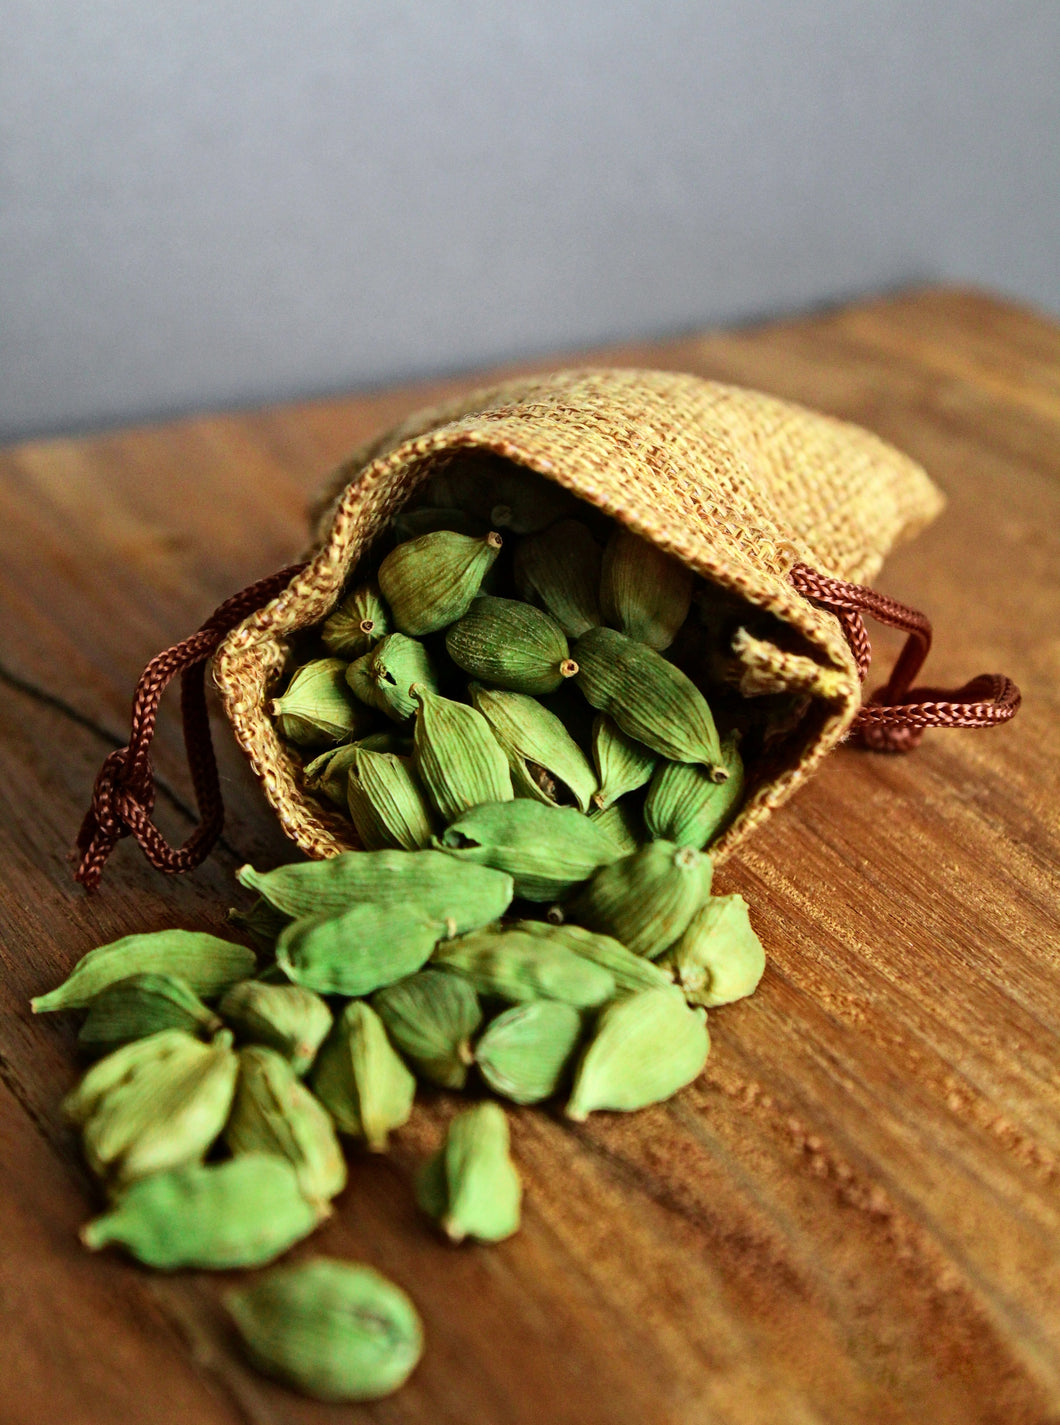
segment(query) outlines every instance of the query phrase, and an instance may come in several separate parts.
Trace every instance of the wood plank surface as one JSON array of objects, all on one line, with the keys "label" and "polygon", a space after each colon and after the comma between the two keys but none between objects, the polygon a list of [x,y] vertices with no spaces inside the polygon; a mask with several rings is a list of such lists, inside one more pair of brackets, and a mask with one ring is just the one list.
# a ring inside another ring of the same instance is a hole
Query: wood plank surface
[{"label": "wood plank surface", "polygon": [[[132,685],[147,658],[196,626],[224,596],[301,553],[306,500],[329,468],[362,438],[426,401],[484,378],[21,447],[0,453],[0,845],[0,1419],[9,1425],[369,1421],[400,1425],[798,1425],[909,1422],[1045,1425],[1060,1414],[1060,326],[974,291],[927,290],[791,322],[592,354],[599,361],[675,368],[751,385],[863,423],[922,461],[950,498],[942,519],[888,561],[878,587],[929,612],[937,629],[929,680],[956,684],[981,671],[1006,671],[1023,687],[1025,706],[1013,724],[988,732],[932,732],[908,759],[841,750],[718,877],[749,900],[771,963],[755,997],[711,1014],[713,1049],[704,1077],[671,1103],[634,1115],[602,1115],[577,1128],[540,1109],[512,1112],[514,1150],[527,1184],[524,1230],[500,1247],[447,1248],[416,1217],[408,1181],[453,1109],[445,1094],[428,1095],[385,1161],[356,1154],[336,1215],[306,1247],[371,1262],[411,1290],[425,1319],[429,1349],[409,1385],[385,1403],[345,1410],[310,1404],[257,1377],[239,1361],[218,1303],[223,1280],[203,1274],[151,1275],[113,1254],[84,1254],[75,1231],[98,1203],[58,1104],[77,1071],[73,1026],[60,1016],[33,1019],[26,1004],[92,946],[122,933],[173,924],[221,929],[237,864],[292,859],[239,753],[221,736],[228,818],[225,841],[207,865],[179,881],[158,876],[126,841],[91,899],[72,884],[67,856],[100,759],[124,738]],[[155,743],[162,819],[174,837],[187,835],[189,792],[172,708]],[[873,640],[882,666],[895,643],[883,633]]]}]

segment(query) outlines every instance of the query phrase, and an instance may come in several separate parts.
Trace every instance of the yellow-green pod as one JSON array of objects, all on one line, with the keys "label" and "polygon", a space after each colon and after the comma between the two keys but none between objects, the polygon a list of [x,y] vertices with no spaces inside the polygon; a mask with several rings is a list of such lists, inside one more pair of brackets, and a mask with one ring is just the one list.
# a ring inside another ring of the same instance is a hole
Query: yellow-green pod
[{"label": "yellow-green pod", "polygon": [[376,583],[370,581],[357,587],[345,596],[324,622],[321,628],[321,640],[333,656],[347,660],[352,660],[361,656],[393,630],[389,614]]},{"label": "yellow-green pod", "polygon": [[287,741],[306,747],[323,747],[353,740],[367,731],[372,720],[364,708],[351,694],[346,679],[347,663],[338,657],[314,660],[297,669],[283,694],[270,702],[269,710],[276,722],[279,733]]},{"label": "yellow-green pod", "polygon": [[414,737],[413,762],[420,781],[444,823],[448,824],[476,805],[512,800],[514,794],[507,760],[486,719],[473,707],[442,697],[419,685],[414,685],[412,693],[418,700]]},{"label": "yellow-green pod", "polygon": [[397,629],[408,635],[420,636],[445,628],[465,614],[502,547],[501,536],[492,530],[481,539],[447,530],[439,530],[400,544],[385,557],[379,569],[380,588],[389,605]]},{"label": "yellow-green pod", "polygon": [[629,637],[658,650],[668,648],[688,615],[693,589],[693,574],[684,565],[652,544],[621,526],[615,526],[604,552],[601,576],[600,603],[607,622]]},{"label": "yellow-green pod", "polygon": [[411,1114],[415,1092],[415,1079],[391,1045],[381,1018],[361,999],[349,1003],[320,1052],[312,1072],[311,1085],[341,1131],[364,1139],[370,1151],[385,1152],[389,1132],[405,1124]]},{"label": "yellow-green pod", "polygon": [[555,691],[564,681],[578,673],[578,665],[571,659],[566,636],[558,623],[543,611],[520,601],[482,595],[475,600],[466,614],[449,628],[446,637],[446,647],[450,657],[459,667],[484,683],[518,692],[537,694]]}]

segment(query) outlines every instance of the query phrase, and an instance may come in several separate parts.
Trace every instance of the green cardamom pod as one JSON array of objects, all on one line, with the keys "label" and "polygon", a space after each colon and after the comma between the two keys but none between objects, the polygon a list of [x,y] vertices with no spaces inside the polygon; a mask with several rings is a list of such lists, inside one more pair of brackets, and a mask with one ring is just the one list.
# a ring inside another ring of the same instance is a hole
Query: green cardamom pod
[{"label": "green cardamom pod", "polygon": [[78,963],[71,975],[55,990],[31,1000],[31,1011],[38,1013],[87,1007],[98,993],[109,985],[137,973],[150,972],[169,974],[181,979],[199,996],[208,999],[219,994],[230,985],[254,974],[256,962],[253,952],[247,948],[208,934],[183,930],[168,930],[152,933],[131,935],[90,951]]},{"label": "green cardamom pod", "polygon": [[673,979],[667,968],[635,954],[614,938],[587,930],[583,927],[568,923],[554,924],[544,921],[520,920],[512,923],[512,930],[561,946],[603,967],[612,975],[618,993],[622,994],[649,988],[672,986]]},{"label": "green cardamom pod", "polygon": [[483,682],[513,691],[533,694],[553,692],[567,678],[577,675],[578,665],[570,658],[567,638],[559,624],[543,611],[521,601],[480,594],[465,615],[449,628],[446,635],[446,649],[456,665]]},{"label": "green cardamom pod", "polygon": [[274,954],[276,939],[291,918],[269,904],[265,898],[259,896],[249,909],[230,908],[226,916],[230,924],[243,932],[260,950],[271,958]]},{"label": "green cardamom pod", "polygon": [[513,799],[512,781],[505,754],[492,732],[486,718],[473,707],[434,694],[414,684],[413,693],[419,701],[414,734],[414,762],[421,781],[446,825],[471,808],[484,803],[495,803]]},{"label": "green cardamom pod", "polygon": [[506,757],[517,796],[534,799],[552,805],[576,805],[580,811],[587,811],[597,787],[597,781],[587,758],[558,717],[529,695],[491,688],[472,681],[468,688],[472,704],[485,719]]},{"label": "green cardamom pod", "polygon": [[143,1039],[131,1041],[98,1061],[85,1074],[77,1085],[65,1098],[62,1105],[64,1114],[73,1124],[84,1125],[108,1094],[136,1075],[144,1072],[148,1065],[186,1062],[189,1038],[185,1031],[173,1029],[158,1032]]},{"label": "green cardamom pod", "polygon": [[565,490],[534,472],[517,466],[500,457],[478,452],[455,459],[428,482],[426,496],[433,506],[460,508],[488,521],[493,528],[508,529],[517,534],[527,534],[541,530],[568,514],[576,504],[575,499]]},{"label": "green cardamom pod", "polygon": [[602,810],[610,806],[622,796],[647,784],[660,758],[653,749],[625,734],[609,716],[601,713],[593,722],[593,756],[598,776],[599,788],[592,798],[595,807]]},{"label": "green cardamom pod", "polygon": [[399,724],[409,723],[415,713],[416,703],[409,691],[413,684],[420,683],[438,692],[438,677],[431,658],[423,644],[399,632],[387,636],[369,653],[349,665],[346,674],[347,684],[358,700],[380,711]]},{"label": "green cardamom pod", "polygon": [[722,762],[721,746],[711,710],[701,692],[690,679],[653,649],[609,628],[596,628],[581,637],[573,650],[578,666],[578,685],[591,705],[612,717],[625,734],[672,760],[705,764],[716,781],[724,781],[727,775]]},{"label": "green cardamom pod", "polygon": [[347,811],[347,789],[348,773],[363,744],[363,740],[329,749],[307,763],[302,771],[306,790],[321,794],[343,810]]},{"label": "green cardamom pod", "polygon": [[565,1114],[575,1121],[584,1121],[590,1112],[602,1109],[633,1111],[668,1098],[698,1077],[706,1062],[710,1045],[705,1010],[688,1008],[680,991],[673,987],[644,990],[615,1001],[600,1013],[594,1032],[577,1067],[573,1089]]},{"label": "green cardamom pod", "polygon": [[131,1184],[108,1212],[85,1225],[80,1234],[83,1244],[93,1251],[115,1242],[144,1264],[162,1270],[197,1268],[223,1270],[264,1265],[312,1232],[328,1211],[321,1204],[310,1204],[302,1194],[294,1170],[281,1157],[248,1153],[216,1166],[191,1165],[171,1172],[160,1172]]},{"label": "green cardamom pod", "polygon": [[582,1032],[582,1020],[577,1008],[555,1000],[537,1000],[516,1005],[492,1020],[476,1045],[475,1058],[482,1076],[495,1092],[519,1104],[538,1103],[557,1093],[576,1051]]},{"label": "green cardamom pod", "polygon": [[390,616],[376,584],[370,581],[357,587],[344,597],[321,626],[321,640],[333,656],[346,660],[352,660],[365,654],[386,635],[393,631]]},{"label": "green cardamom pod", "polygon": [[569,908],[570,918],[592,930],[614,937],[635,954],[655,959],[682,935],[697,910],[705,903],[710,891],[712,872],[711,860],[703,852],[664,841],[655,841],[597,871]]},{"label": "green cardamom pod", "polygon": [[560,520],[540,533],[520,541],[516,549],[514,564],[515,583],[522,598],[546,610],[570,638],[578,638],[590,628],[603,623],[598,596],[601,572],[601,550],[589,529],[577,519]]},{"label": "green cardamom pod", "polygon": [[431,965],[463,975],[481,995],[516,1003],[543,998],[553,999],[581,1008],[594,1008],[615,996],[616,982],[610,971],[561,945],[516,930],[484,929],[440,944],[434,954]]},{"label": "green cardamom pod", "polygon": [[350,815],[362,844],[369,851],[395,848],[410,851],[426,848],[430,844],[433,833],[430,809],[415,773],[412,760],[391,754],[365,751],[358,749],[348,770],[347,799]]},{"label": "green cardamom pod", "polygon": [[[68,1114],[81,1120],[85,1158],[96,1175],[122,1185],[153,1173],[172,1169],[200,1159],[222,1131],[232,1102],[238,1066],[231,1034],[221,1031],[209,1046],[179,1030],[162,1032],[181,1036],[172,1042],[172,1052],[161,1058],[151,1050],[140,1058],[127,1058],[125,1075],[98,1094],[98,1083],[71,1094],[66,1105]],[[84,1114],[84,1104],[91,1098],[92,1107]],[[139,1045],[149,1045],[151,1040],[138,1040]]]},{"label": "green cardamom pod", "polygon": [[348,1004],[319,1054],[312,1073],[311,1086],[342,1131],[365,1140],[370,1151],[385,1152],[389,1132],[404,1125],[411,1114],[415,1091],[415,1079],[390,1043],[382,1020],[366,1002],[357,999]]},{"label": "green cardamom pod", "polygon": [[404,509],[392,517],[391,526],[399,542],[409,541],[426,534],[438,531],[449,531],[482,539],[489,531],[489,521],[453,507],[443,508],[424,506],[414,509]]},{"label": "green cardamom pod", "polygon": [[449,925],[427,915],[414,899],[403,905],[389,905],[371,902],[362,902],[341,913],[304,917],[289,925],[277,940],[277,962],[291,981],[321,993],[354,996],[365,995],[417,971],[425,964],[437,942],[448,932]]},{"label": "green cardamom pod", "polygon": [[469,1042],[483,1019],[478,998],[471,984],[459,976],[432,969],[427,969],[379,990],[372,998],[372,1005],[382,1020],[394,1045],[422,1077],[443,1087],[459,1090],[465,1086],[469,1065],[474,1061]]},{"label": "green cardamom pod", "polygon": [[737,746],[737,738],[733,734],[722,743],[722,764],[729,774],[726,782],[716,783],[700,765],[665,761],[655,772],[644,806],[644,821],[652,836],[701,849],[720,834],[731,821],[742,801],[745,783],[744,768]]},{"label": "green cardamom pod", "polygon": [[396,627],[405,634],[421,636],[447,627],[465,614],[478,593],[484,577],[494,563],[502,546],[501,536],[492,530],[483,538],[476,538],[446,530],[439,530],[398,545],[383,560],[379,569],[380,587],[390,606]]},{"label": "green cardamom pod", "polygon": [[590,812],[590,820],[609,836],[615,846],[617,855],[622,856],[630,854],[639,848],[648,838],[642,815],[635,802],[626,797],[602,809]]},{"label": "green cardamom pod", "polygon": [[688,1001],[708,1008],[731,1003],[754,992],[764,971],[766,959],[764,950],[750,923],[747,905],[742,896],[734,894],[710,898],[694,917],[682,935],[663,957],[659,964],[673,971]]},{"label": "green cardamom pod", "polygon": [[223,1299],[252,1362],[266,1374],[307,1395],[326,1402],[369,1401],[389,1396],[407,1381],[423,1352],[423,1328],[413,1305],[404,1292],[370,1266],[319,1258],[279,1268],[263,1278],[228,1292]]},{"label": "green cardamom pod", "polygon": [[598,868],[616,859],[617,851],[611,838],[588,818],[574,808],[558,808],[530,800],[519,799],[509,802],[489,804],[474,808],[452,823],[435,843],[456,858],[490,866],[512,875],[516,895],[535,901],[555,901],[587,879]]},{"label": "green cardamom pod", "polygon": [[600,601],[606,621],[629,637],[657,650],[668,648],[688,615],[695,580],[690,570],[650,542],[638,537],[623,527],[616,526],[603,553]]},{"label": "green cardamom pod", "polygon": [[242,1041],[267,1046],[285,1059],[297,1075],[305,1075],[331,1027],[332,1013],[325,1001],[310,989],[298,984],[268,984],[255,980],[247,980],[231,988],[219,1002],[218,1012]]},{"label": "green cardamom pod", "polygon": [[338,657],[313,660],[297,669],[283,695],[272,700],[269,709],[283,738],[302,747],[325,746],[349,741],[367,732],[371,719],[365,709],[351,696],[346,680],[346,662]]},{"label": "green cardamom pod", "polygon": [[359,751],[391,754],[406,757],[412,754],[412,740],[402,735],[395,729],[368,735],[356,742],[329,749],[304,766],[303,773],[306,789],[323,795],[344,811],[348,811],[347,792],[349,771]]},{"label": "green cardamom pod", "polygon": [[521,1182],[510,1156],[508,1123],[503,1110],[495,1103],[483,1102],[459,1114],[451,1121],[443,1148],[421,1169],[417,1182],[417,1198],[422,1209],[435,1219],[451,1241],[459,1243],[469,1237],[486,1242],[497,1242],[511,1236],[520,1225]]},{"label": "green cardamom pod", "polygon": [[[413,900],[426,919],[454,925],[454,934],[479,928],[501,916],[510,904],[515,890],[510,875],[460,860],[434,849],[411,853],[394,851],[344,853],[326,860],[298,862],[263,873],[246,864],[236,875],[242,885],[259,893],[275,910],[292,917],[339,914],[367,901],[384,907],[401,907]],[[253,963],[232,980],[246,978],[253,973]]]},{"label": "green cardamom pod", "polygon": [[346,1164],[330,1115],[312,1093],[299,1081],[288,1062],[268,1047],[250,1046],[239,1052],[239,1076],[229,1119],[224,1130],[224,1141],[232,1154],[263,1153],[279,1156],[293,1167],[301,1189],[307,1200],[325,1202],[342,1192],[347,1180]]},{"label": "green cardamom pod", "polygon": [[222,1027],[222,1020],[208,1008],[183,980],[173,976],[148,972],[134,975],[105,987],[93,999],[78,1035],[79,1046],[93,1055],[106,1054],[131,1041],[149,1036],[165,1029],[180,1029],[197,1038],[208,1039]]}]

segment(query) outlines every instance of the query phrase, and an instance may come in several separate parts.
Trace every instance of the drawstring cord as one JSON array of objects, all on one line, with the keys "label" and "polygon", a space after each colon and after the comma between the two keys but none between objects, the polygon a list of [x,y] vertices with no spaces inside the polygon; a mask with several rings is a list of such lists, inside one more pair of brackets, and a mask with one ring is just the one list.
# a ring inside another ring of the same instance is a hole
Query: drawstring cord
[{"label": "drawstring cord", "polygon": [[[205,665],[227,634],[248,616],[278,594],[304,566],[291,566],[252,585],[226,600],[196,633],[152,659],[141,676],[134,693],[129,744],[107,756],[95,781],[91,803],[78,834],[76,846],[80,859],[74,876],[89,892],[98,886],[105,863],[120,838],[132,834],[153,866],[166,873],[178,874],[195,868],[206,858],[223,830],[224,808],[207,707],[205,687]],[[150,754],[162,694],[178,672],[181,676],[181,705],[185,745],[200,819],[186,842],[178,848],[168,843],[151,819],[156,796]]]}]

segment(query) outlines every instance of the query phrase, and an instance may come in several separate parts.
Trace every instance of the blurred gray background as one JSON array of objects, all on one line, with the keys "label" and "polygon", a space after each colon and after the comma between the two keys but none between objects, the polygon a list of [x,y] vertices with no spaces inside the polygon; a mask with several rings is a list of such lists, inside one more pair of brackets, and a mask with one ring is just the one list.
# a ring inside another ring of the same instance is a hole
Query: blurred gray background
[{"label": "blurred gray background", "polygon": [[1060,2],[992,0],[583,0],[302,0],[4,0],[0,68],[0,438],[95,427],[188,411],[339,391],[600,342],[755,319],[927,280],[973,281],[1060,313]]}]

